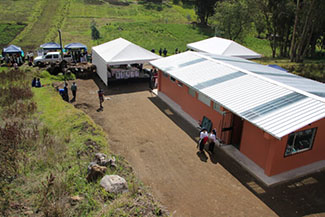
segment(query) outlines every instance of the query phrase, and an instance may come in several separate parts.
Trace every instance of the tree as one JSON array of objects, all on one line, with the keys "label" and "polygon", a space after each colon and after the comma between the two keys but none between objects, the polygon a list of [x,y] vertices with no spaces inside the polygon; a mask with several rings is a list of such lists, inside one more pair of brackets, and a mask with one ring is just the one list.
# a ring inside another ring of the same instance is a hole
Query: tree
[{"label": "tree", "polygon": [[307,50],[313,49],[312,46],[316,46],[317,40],[323,35],[324,29],[324,23],[323,12],[325,8],[325,4],[324,1],[318,0],[297,0],[296,8],[295,13],[295,18],[294,29],[292,34],[292,38],[290,52],[290,60],[293,62],[302,62],[304,57],[307,55]]},{"label": "tree", "polygon": [[213,17],[217,30],[221,36],[233,40],[240,40],[243,38],[245,31],[247,31],[251,28],[252,18],[252,14],[250,11],[246,0],[237,0],[239,1],[231,0],[224,1],[217,3],[216,12],[215,16]]},{"label": "tree", "polygon": [[217,2],[221,0],[195,0],[195,10],[200,22],[200,24],[205,25],[209,24],[208,23],[208,18],[214,15],[215,11],[215,7]]},{"label": "tree", "polygon": [[92,21],[91,26],[91,35],[93,40],[98,40],[100,37],[100,33],[96,27],[96,25],[95,21]]}]

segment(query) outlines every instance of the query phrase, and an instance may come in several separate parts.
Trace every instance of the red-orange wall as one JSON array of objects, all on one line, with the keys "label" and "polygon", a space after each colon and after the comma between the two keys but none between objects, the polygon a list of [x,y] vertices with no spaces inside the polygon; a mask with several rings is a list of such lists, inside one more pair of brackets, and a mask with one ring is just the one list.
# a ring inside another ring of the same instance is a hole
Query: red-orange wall
[{"label": "red-orange wall", "polygon": [[313,163],[321,160],[325,160],[325,120],[324,118],[307,126],[296,131],[296,132],[308,129],[317,127],[317,131],[315,137],[312,149],[310,150],[298,153],[285,157],[284,156],[288,138],[288,136],[282,137],[281,141],[277,140],[272,140],[271,148],[269,158],[270,162],[265,169],[265,173],[270,176],[289,170]]},{"label": "red-orange wall", "polygon": [[176,82],[172,82],[169,77],[164,77],[160,71],[159,73],[158,90],[165,94],[179,105],[181,106],[182,110],[189,114],[193,118],[199,122],[199,120],[202,120],[202,117],[205,116],[211,120],[213,124],[213,128],[217,128],[217,135],[220,135],[221,129],[222,115],[213,109],[212,102],[210,107],[203,103],[197,99],[197,93],[195,98],[189,94],[189,88],[184,84],[182,87],[178,86]]},{"label": "red-orange wall", "polygon": [[325,147],[324,143],[325,139],[325,118],[310,125],[300,129],[295,132],[317,127],[317,131],[315,137],[312,149],[310,150],[298,153],[285,157],[284,156],[285,150],[287,145],[288,135],[279,140],[264,132],[260,129],[246,121],[244,123],[240,148],[240,151],[252,160],[257,164],[264,169],[264,173],[270,176],[274,175],[309,164],[315,162],[322,160],[325,160]]},{"label": "red-orange wall", "polygon": [[[288,135],[279,140],[275,138],[248,122],[244,120],[240,147],[240,151],[262,168],[263,168],[266,175],[271,176],[321,160],[325,160],[325,118],[296,131],[299,131],[316,127],[318,128],[316,134],[312,150],[307,151],[284,157]],[[204,116],[208,117],[213,123],[213,128],[217,129],[218,136],[222,135],[221,134],[222,115],[215,111],[212,104],[209,107],[197,99],[198,96],[192,97],[188,92],[188,88],[185,84],[183,87],[179,87],[176,82],[172,82],[168,76],[168,78],[162,75],[161,70],[159,73],[158,90],[165,94],[178,104],[187,113],[195,119],[199,121]]]},{"label": "red-orange wall", "polygon": [[264,136],[264,132],[250,123],[244,120],[243,127],[241,142],[240,147],[240,151],[246,156],[252,160],[258,165],[262,168],[265,168],[268,156],[270,145],[270,140],[275,138],[271,137],[267,140]]}]

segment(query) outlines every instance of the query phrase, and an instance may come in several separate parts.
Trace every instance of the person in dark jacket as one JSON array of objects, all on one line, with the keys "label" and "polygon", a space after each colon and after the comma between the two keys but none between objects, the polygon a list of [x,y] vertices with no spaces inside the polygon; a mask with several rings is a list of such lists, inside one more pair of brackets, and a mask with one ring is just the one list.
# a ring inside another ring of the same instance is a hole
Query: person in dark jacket
[{"label": "person in dark jacket", "polygon": [[77,86],[75,82],[74,81],[71,87],[71,89],[73,97],[71,101],[72,102],[76,101],[76,98]]},{"label": "person in dark jacket", "polygon": [[69,84],[65,82],[64,91],[64,100],[67,102],[69,102],[68,85]]},{"label": "person in dark jacket", "polygon": [[36,80],[37,82],[36,77],[34,77],[32,81],[32,87],[35,87],[36,85]]}]

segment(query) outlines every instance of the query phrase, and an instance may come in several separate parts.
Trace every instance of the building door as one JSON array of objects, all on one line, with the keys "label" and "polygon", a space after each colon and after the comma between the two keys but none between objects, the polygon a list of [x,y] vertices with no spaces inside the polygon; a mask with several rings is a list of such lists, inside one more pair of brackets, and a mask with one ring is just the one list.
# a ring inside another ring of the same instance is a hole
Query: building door
[{"label": "building door", "polygon": [[223,114],[223,117],[221,126],[221,134],[220,138],[224,144],[231,144],[231,135],[233,119],[233,116],[231,112],[227,112]]},{"label": "building door", "polygon": [[240,149],[241,136],[242,136],[243,121],[240,117],[234,114],[232,114],[233,116],[232,129],[231,144],[234,146],[238,149]]}]

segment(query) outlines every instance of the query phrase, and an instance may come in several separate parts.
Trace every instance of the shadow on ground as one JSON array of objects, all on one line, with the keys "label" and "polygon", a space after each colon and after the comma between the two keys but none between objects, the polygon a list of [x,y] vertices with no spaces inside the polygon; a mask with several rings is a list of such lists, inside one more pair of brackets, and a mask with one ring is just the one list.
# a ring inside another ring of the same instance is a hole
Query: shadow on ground
[{"label": "shadow on ground", "polygon": [[[325,171],[320,172],[297,179],[296,180],[281,184],[271,187],[267,187],[262,183],[250,174],[236,162],[234,161],[228,156],[217,146],[214,154],[205,152],[204,154],[198,152],[197,155],[201,161],[206,162],[209,160],[214,164],[219,163],[248,189],[274,211],[277,215],[286,217],[295,216],[302,216],[314,214],[320,214],[325,216]],[[199,131],[185,120],[168,106],[165,102],[154,96],[149,99],[169,118],[185,132],[196,142],[198,141]],[[234,200],[234,206],[237,204]]]},{"label": "shadow on ground", "polygon": [[92,78],[98,87],[98,88],[103,90],[105,96],[112,95],[116,95],[129,93],[142,91],[149,90],[149,78],[137,78],[121,80],[110,81],[109,85],[107,87],[104,83],[98,76],[99,75],[94,75],[93,78]]},{"label": "shadow on ground", "polygon": [[[210,161],[215,164],[218,163],[230,173],[255,195],[276,213],[277,215],[285,217],[298,216],[303,216],[315,214],[320,214],[316,216],[325,216],[325,171],[318,172],[289,182],[270,187],[264,186],[261,182],[251,175],[235,161],[224,153],[219,147],[215,147],[215,154],[205,152],[204,154],[196,154],[204,163]],[[94,79],[98,87],[103,89],[106,95],[114,95],[142,91],[149,91],[148,81],[125,80],[112,84],[107,88],[97,76]],[[174,111],[168,105],[153,94],[149,99],[150,101],[185,132],[196,142],[198,141],[199,131]],[[236,201],[234,201],[234,206],[236,206]]]}]

